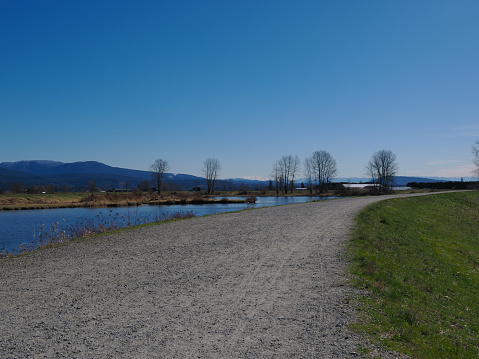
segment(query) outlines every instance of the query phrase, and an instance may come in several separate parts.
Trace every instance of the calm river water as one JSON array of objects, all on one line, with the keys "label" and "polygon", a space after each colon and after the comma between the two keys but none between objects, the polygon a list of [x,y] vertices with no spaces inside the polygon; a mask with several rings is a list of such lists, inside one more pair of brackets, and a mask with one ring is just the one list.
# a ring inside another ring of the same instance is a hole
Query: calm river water
[{"label": "calm river water", "polygon": [[[332,197],[317,197],[301,196],[297,197],[257,197],[257,202],[253,204],[238,203],[226,204],[180,205],[169,205],[157,206],[145,205],[134,207],[97,208],[71,208],[36,210],[0,211],[0,247],[12,253],[21,244],[34,244],[38,237],[40,229],[44,225],[44,230],[49,231],[56,226],[60,230],[67,229],[80,223],[92,223],[116,221],[115,223],[140,223],[150,222],[178,212],[191,212],[196,216],[200,216],[235,211],[250,208],[256,208],[295,203],[303,203],[308,201],[334,198]],[[231,199],[244,199],[244,197],[227,197]]]}]

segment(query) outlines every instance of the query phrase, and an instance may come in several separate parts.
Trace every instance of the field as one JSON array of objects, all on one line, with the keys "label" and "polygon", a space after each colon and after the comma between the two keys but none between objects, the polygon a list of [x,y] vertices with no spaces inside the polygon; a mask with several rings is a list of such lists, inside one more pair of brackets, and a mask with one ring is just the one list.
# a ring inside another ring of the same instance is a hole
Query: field
[{"label": "field", "polygon": [[352,263],[351,268],[356,286],[364,291],[365,295],[360,301],[361,320],[354,328],[367,333],[378,343],[382,343],[389,349],[418,358],[475,358],[479,355],[479,192],[475,191],[406,198],[385,201],[372,205],[361,212],[356,219],[357,224],[349,249]]},{"label": "field", "polygon": [[[0,210],[46,209],[51,208],[92,207],[125,206],[135,206],[143,204],[184,204],[189,203],[202,204],[221,200],[221,197],[232,196],[241,196],[249,201],[257,196],[277,196],[276,191],[272,190],[266,191],[219,191],[215,192],[215,197],[211,197],[203,192],[179,191],[163,191],[160,196],[156,192],[151,193],[143,192],[117,192],[105,193],[69,192],[64,193],[60,192],[51,194],[0,194]],[[368,189],[351,189],[349,190],[332,190],[319,194],[323,196],[354,197],[375,194]],[[279,196],[315,196],[319,195],[306,190],[296,190],[291,194],[284,194],[280,193]],[[424,192],[433,192],[434,190],[410,190],[406,191],[396,191],[402,194]],[[229,202],[242,202],[240,201],[235,201],[229,200]]]},{"label": "field", "polygon": [[221,200],[212,198],[196,192],[166,192],[159,195],[155,193],[137,193],[133,192],[123,193],[72,193],[68,192],[66,193],[44,194],[30,194],[0,195],[0,210],[12,210],[35,209],[82,207],[136,206],[143,204],[167,204],[208,203]]}]

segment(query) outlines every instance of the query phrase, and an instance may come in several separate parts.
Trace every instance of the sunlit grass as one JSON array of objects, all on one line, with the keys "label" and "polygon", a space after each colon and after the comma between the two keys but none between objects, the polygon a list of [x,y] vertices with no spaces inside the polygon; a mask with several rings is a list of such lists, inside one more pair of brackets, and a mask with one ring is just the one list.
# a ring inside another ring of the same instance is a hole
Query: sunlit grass
[{"label": "sunlit grass", "polygon": [[391,349],[419,358],[475,358],[479,356],[479,192],[462,192],[391,200],[378,203],[361,212],[357,218],[357,226],[350,246],[351,268],[356,278],[356,285],[368,293],[361,302],[362,319],[357,328],[370,334]]}]

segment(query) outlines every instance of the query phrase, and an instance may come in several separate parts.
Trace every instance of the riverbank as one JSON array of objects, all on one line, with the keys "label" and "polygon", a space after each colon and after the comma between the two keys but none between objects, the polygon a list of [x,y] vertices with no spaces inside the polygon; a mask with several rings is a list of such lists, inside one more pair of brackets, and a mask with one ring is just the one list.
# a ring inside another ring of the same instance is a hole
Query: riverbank
[{"label": "riverbank", "polygon": [[362,338],[348,328],[355,320],[354,301],[355,293],[346,283],[345,247],[355,214],[365,206],[391,196],[354,198],[276,207],[211,216],[144,227],[93,237],[0,262],[0,282],[5,290],[0,291],[0,350],[6,358],[43,356],[48,357],[135,357],[139,358],[160,357],[178,358],[191,357],[356,357],[358,343],[365,345]]},{"label": "riverbank", "polygon": [[[156,357],[180,358],[191,357],[290,357],[304,352],[316,357],[340,357],[355,350],[355,337],[348,331],[346,317],[352,313],[344,302],[347,291],[337,285],[341,282],[341,244],[345,239],[339,220],[352,221],[337,200],[320,203],[273,207],[258,210],[212,216],[145,227],[90,238],[0,262],[0,281],[6,290],[0,291],[0,351],[5,358],[45,356],[50,357],[135,357],[139,358]],[[335,230],[328,229],[332,220]]]},{"label": "riverbank", "polygon": [[20,210],[87,207],[92,208],[130,206],[138,206],[146,204],[155,205],[197,204],[226,203],[253,203],[254,199],[250,196],[244,196],[245,200],[239,199],[229,199],[220,197],[203,195],[198,193],[184,192],[172,192],[159,195],[155,193],[113,193],[74,193],[42,194],[1,195],[0,196],[0,210]]},{"label": "riverbank", "polygon": [[[224,203],[254,203],[255,197],[267,197],[271,196],[288,197],[356,197],[372,195],[371,190],[357,189],[348,189],[339,191],[330,191],[319,194],[304,190],[297,190],[292,194],[278,194],[274,191],[225,191],[217,192],[213,195],[207,195],[203,193],[186,191],[174,192],[165,192],[160,195],[156,193],[134,192],[84,193],[74,193],[36,194],[6,194],[0,195],[0,211],[15,210],[43,209],[64,208],[78,208],[83,207],[92,208],[130,206],[137,206],[145,204],[160,205],[195,204]],[[413,190],[406,191],[396,191],[392,193],[408,194],[415,193],[434,192],[431,190],[423,191]],[[245,199],[226,199],[231,196]]]}]

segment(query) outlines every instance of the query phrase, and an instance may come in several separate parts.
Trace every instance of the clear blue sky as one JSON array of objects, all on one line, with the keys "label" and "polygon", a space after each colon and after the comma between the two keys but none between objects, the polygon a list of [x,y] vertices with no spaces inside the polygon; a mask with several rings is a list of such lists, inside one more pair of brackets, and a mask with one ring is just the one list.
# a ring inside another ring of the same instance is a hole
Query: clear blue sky
[{"label": "clear blue sky", "polygon": [[69,162],[95,160],[114,166],[144,170],[157,158],[168,159],[172,172],[200,175],[203,161],[209,157],[219,159],[223,167],[221,177],[268,177],[274,162],[284,155],[298,155],[302,160],[316,150],[328,150],[337,161],[340,177],[363,177],[365,164],[376,150],[387,149],[397,153],[401,176],[470,176],[472,168],[471,147],[479,135],[479,1],[446,0],[415,1],[244,1],[43,1],[0,0],[0,162],[41,159]]}]

